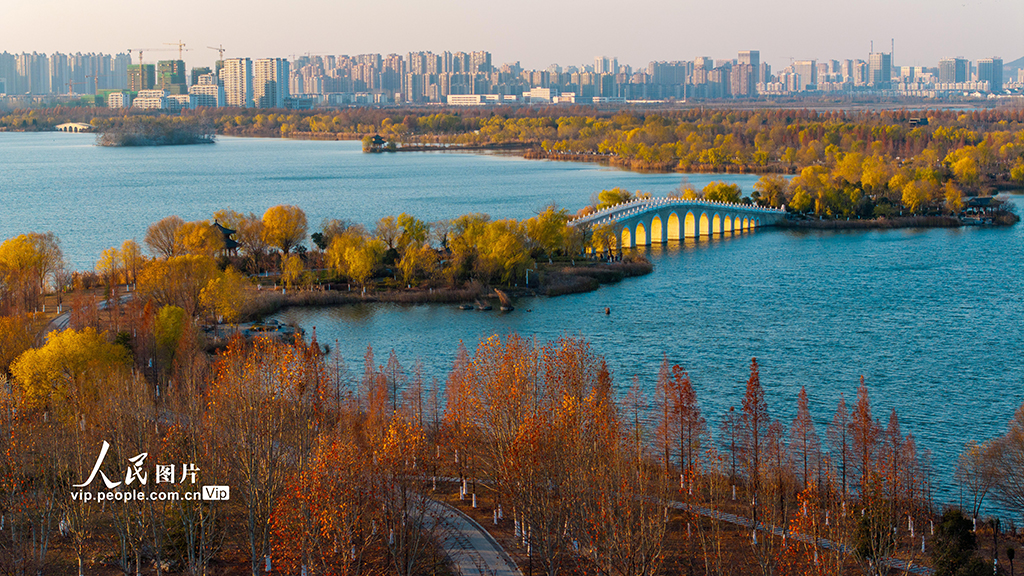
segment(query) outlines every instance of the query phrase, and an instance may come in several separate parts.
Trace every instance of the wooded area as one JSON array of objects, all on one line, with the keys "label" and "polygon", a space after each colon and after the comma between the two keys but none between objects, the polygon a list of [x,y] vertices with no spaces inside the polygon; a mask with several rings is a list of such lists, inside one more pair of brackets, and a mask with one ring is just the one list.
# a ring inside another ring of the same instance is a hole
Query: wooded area
[{"label": "wooded area", "polygon": [[[317,257],[336,274],[357,282],[360,266],[380,268],[391,251],[394,275],[409,268],[411,281],[430,281],[421,268],[402,264],[410,254],[436,252],[431,236],[449,250],[441,279],[480,278],[503,283],[514,277],[519,256],[565,254],[564,213],[554,210],[522,223],[467,215],[444,227],[404,215],[379,221],[373,234],[345,222],[324,222],[311,250],[297,250],[309,227],[300,208],[278,205],[259,217],[219,211],[217,221],[236,230],[244,256],[227,255],[224,235],[209,223],[167,218],[152,225],[145,239],[151,258],[132,240],[103,252],[95,276],[68,272],[53,234],[26,234],[0,243],[0,351],[0,441],[4,455],[0,501],[0,567],[13,574],[91,572],[92,568],[125,572],[209,574],[244,565],[255,576],[269,564],[284,573],[333,574],[426,574],[445,569],[425,498],[454,483],[466,498],[487,495],[537,572],[648,575],[673,573],[742,574],[887,574],[889,558],[953,567],[947,573],[991,573],[956,516],[942,519],[931,494],[932,464],[892,411],[884,420],[873,415],[867,384],[862,380],[851,403],[840,401],[828,426],[816,426],[801,389],[792,423],[781,423],[770,408],[753,359],[745,393],[726,414],[704,414],[698,398],[714,384],[691,381],[684,368],[665,359],[656,383],[613,374],[582,338],[538,343],[514,335],[493,337],[459,353],[445,382],[425,381],[418,366],[402,366],[393,353],[382,363],[369,347],[359,374],[317,342],[235,338],[222,345],[201,327],[210,318],[238,321],[247,300],[261,293],[239,269],[276,269],[282,280],[309,275]],[[1024,407],[1002,437],[965,448],[956,477],[971,502],[967,517],[978,517],[986,498],[993,498],[1012,520],[1024,515]],[[72,497],[89,477],[105,442],[110,446],[87,491],[120,483],[112,490],[186,494],[204,485],[230,486],[230,501],[162,500],[98,503]],[[68,328],[36,341],[55,291],[72,310]],[[751,531],[699,510],[733,513],[763,528]],[[822,538],[846,548],[817,546],[798,535]],[[174,464],[171,481],[156,479]],[[357,256],[372,252],[371,266]]]}]

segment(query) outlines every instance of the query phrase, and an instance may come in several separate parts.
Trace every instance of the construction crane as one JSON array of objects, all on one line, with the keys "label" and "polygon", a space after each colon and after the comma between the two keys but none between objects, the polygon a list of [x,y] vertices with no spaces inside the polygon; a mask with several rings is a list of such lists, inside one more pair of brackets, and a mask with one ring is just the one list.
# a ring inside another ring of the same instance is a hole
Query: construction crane
[{"label": "construction crane", "polygon": [[179,43],[163,43],[164,45],[173,46],[177,46],[179,51],[179,60],[183,60],[183,54],[182,56],[183,51],[189,51],[189,49],[184,48],[185,44],[179,40]]},{"label": "construction crane", "polygon": [[[160,48],[155,49],[143,48],[134,49],[139,55],[138,64],[142,65],[143,55],[144,52],[148,52],[159,51],[157,52],[165,51],[169,51],[172,49]],[[129,49],[127,51],[130,58],[133,49]]]},{"label": "construction crane", "polygon": [[223,61],[224,57],[224,54],[225,50],[221,44],[219,47],[214,47],[208,46],[207,48],[214,50],[219,52],[219,60]]},{"label": "construction crane", "polygon": [[70,96],[74,94],[73,89],[72,90],[73,85],[78,85],[83,84],[88,85],[88,81],[97,77],[93,75],[85,75],[85,81],[71,81],[67,82],[68,88],[69,89],[68,94]]}]

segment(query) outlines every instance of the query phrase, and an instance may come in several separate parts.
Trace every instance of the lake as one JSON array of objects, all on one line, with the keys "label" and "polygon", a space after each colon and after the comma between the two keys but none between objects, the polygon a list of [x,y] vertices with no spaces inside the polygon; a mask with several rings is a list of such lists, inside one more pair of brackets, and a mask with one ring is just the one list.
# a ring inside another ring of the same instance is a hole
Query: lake
[{"label": "lake", "polygon": [[[763,230],[737,237],[654,247],[645,251],[655,265],[654,273],[580,295],[520,300],[514,313],[462,311],[453,306],[372,304],[325,309],[290,309],[276,316],[312,330],[359,376],[367,345],[372,345],[381,364],[393,349],[407,371],[419,360],[425,377],[443,380],[461,339],[470,350],[484,337],[515,332],[542,342],[563,336],[583,336],[608,362],[620,392],[635,378],[651,392],[663,356],[689,370],[712,433],[730,406],[740,407],[751,358],[757,356],[770,410],[787,426],[793,419],[800,386],[807,388],[818,433],[823,438],[841,394],[852,404],[861,374],[870,389],[874,416],[886,424],[891,409],[897,410],[904,433],[915,435],[919,449],[932,451],[937,499],[954,502],[958,495],[952,480],[956,458],[967,439],[983,440],[1000,434],[1024,398],[1024,276],[1019,269],[1024,249],[1024,226],[1005,228],[921,229],[852,232]],[[404,211],[430,221],[476,211],[499,217],[527,218],[553,202],[575,211],[600,190],[616,186],[663,195],[681,185],[682,175],[632,173],[591,164],[523,160],[509,156],[453,153],[361,154],[360,143],[221,138],[216,145],[168,148],[99,148],[90,135],[0,133],[0,239],[23,232],[54,230],[62,239],[65,253],[75,268],[90,268],[102,250],[131,237],[141,241],[149,224],[172,213],[187,219],[209,218],[220,207],[259,213],[278,203],[297,204],[306,211],[313,230],[323,218],[345,218],[371,226],[379,217]],[[756,175],[688,175],[697,188],[716,178],[738,183],[748,194]],[[1011,198],[1020,213],[1024,198]]]}]

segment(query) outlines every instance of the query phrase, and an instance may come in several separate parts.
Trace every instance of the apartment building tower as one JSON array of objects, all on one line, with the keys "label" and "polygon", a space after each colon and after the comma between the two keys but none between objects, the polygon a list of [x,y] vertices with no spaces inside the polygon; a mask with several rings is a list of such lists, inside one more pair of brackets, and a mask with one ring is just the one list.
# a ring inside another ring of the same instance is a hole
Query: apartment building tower
[{"label": "apartment building tower", "polygon": [[762,81],[760,74],[760,55],[758,50],[747,50],[745,51],[740,51],[738,55],[738,63],[741,65],[750,65],[752,68],[753,79],[752,77],[752,84],[755,85]]},{"label": "apartment building tower", "polygon": [[225,105],[233,107],[253,107],[253,66],[250,58],[234,58],[223,60],[223,67],[220,72],[220,78],[224,88],[225,98]]},{"label": "apartment building tower", "polygon": [[980,82],[989,82],[991,92],[1001,92],[1003,88],[1003,63],[1002,58],[995,57],[977,60],[977,80]]},{"label": "apartment building tower", "polygon": [[290,97],[289,86],[289,62],[281,58],[257,59],[252,66],[253,83],[252,85],[254,105],[259,108],[285,108],[286,100]]}]

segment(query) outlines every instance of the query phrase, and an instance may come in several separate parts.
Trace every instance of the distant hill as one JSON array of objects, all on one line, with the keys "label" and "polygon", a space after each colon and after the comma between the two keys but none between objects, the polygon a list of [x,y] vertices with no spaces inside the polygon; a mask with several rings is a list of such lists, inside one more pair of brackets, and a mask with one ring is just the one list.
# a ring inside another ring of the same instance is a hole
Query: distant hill
[{"label": "distant hill", "polygon": [[1024,56],[1011,62],[1004,62],[1003,69],[1005,82],[1009,78],[1015,81],[1018,69],[1024,68]]}]

